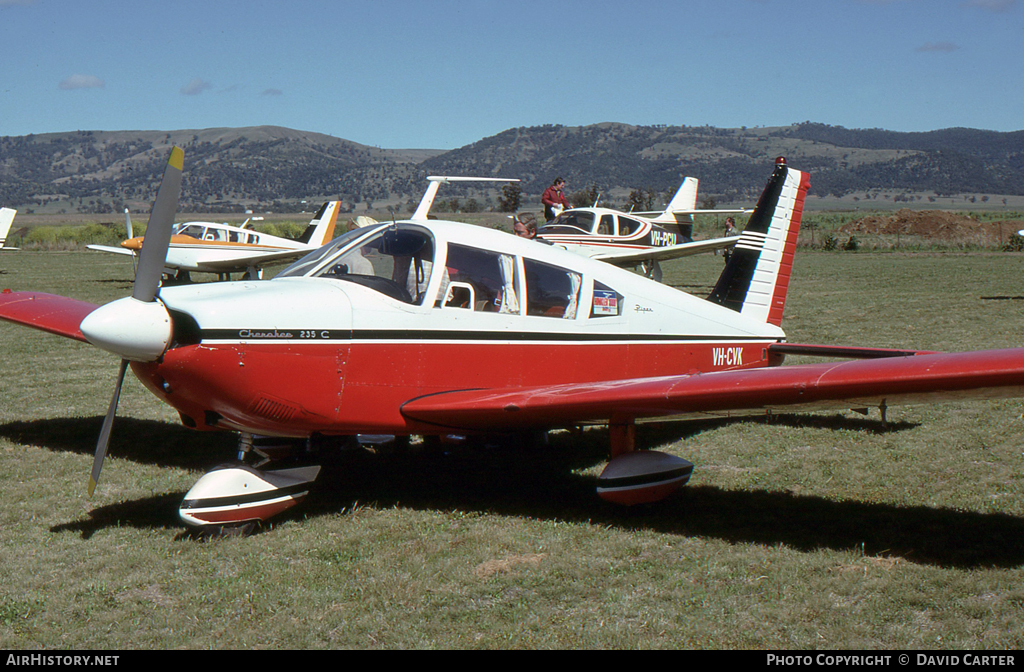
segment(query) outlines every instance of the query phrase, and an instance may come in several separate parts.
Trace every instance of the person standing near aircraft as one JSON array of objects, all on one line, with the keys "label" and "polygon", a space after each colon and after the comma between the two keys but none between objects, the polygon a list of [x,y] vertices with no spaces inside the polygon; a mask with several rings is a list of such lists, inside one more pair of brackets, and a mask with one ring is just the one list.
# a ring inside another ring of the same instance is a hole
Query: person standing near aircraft
[{"label": "person standing near aircraft", "polygon": [[[565,182],[561,177],[557,177],[554,181],[542,194],[542,202],[544,206],[545,219],[546,223],[550,223],[562,209],[571,207],[563,193]],[[558,212],[554,211],[557,206]]]},{"label": "person standing near aircraft", "polygon": [[[737,236],[741,233],[736,229],[733,217],[726,217],[725,224],[725,229],[724,236],[728,237],[733,236]],[[732,252],[732,248],[724,248],[723,251],[725,262],[728,263]]]}]

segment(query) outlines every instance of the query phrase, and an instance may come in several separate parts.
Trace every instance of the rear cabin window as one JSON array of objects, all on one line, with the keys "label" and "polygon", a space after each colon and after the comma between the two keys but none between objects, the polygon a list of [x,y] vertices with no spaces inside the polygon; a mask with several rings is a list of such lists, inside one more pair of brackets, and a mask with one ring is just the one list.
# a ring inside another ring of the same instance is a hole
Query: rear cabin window
[{"label": "rear cabin window", "polygon": [[460,308],[478,311],[518,314],[520,309],[517,293],[518,273],[515,257],[455,244],[449,244],[445,267],[445,272],[435,305],[444,308]]},{"label": "rear cabin window", "polygon": [[614,290],[599,282],[594,281],[593,296],[591,313],[591,317],[601,317],[618,316],[622,314],[623,296]]},{"label": "rear cabin window", "polygon": [[577,310],[581,278],[579,274],[564,269],[524,258],[524,266],[527,300],[526,311],[528,315],[543,316],[570,319],[575,319]]},{"label": "rear cabin window", "polygon": [[640,228],[640,223],[636,220],[621,216],[618,218],[619,230],[619,236],[627,236],[632,234]]}]

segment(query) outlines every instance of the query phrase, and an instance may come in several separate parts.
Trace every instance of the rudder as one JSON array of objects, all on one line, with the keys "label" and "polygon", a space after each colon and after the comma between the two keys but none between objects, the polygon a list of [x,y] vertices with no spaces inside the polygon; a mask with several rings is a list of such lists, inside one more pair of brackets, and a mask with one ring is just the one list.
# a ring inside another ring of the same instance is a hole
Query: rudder
[{"label": "rudder", "polygon": [[333,240],[336,221],[340,206],[340,201],[329,201],[322,205],[297,241],[315,246],[323,245]]}]

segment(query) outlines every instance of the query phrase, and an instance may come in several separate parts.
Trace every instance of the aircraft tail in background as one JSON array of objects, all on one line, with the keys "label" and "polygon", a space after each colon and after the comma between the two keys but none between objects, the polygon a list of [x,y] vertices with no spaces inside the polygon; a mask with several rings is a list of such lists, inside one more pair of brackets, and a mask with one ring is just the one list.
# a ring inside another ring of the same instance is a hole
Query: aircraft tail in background
[{"label": "aircraft tail in background", "polygon": [[323,204],[297,241],[320,247],[333,239],[341,201],[330,201]]},{"label": "aircraft tail in background", "polygon": [[0,250],[12,250],[17,248],[6,247],[6,239],[17,211],[10,208],[0,208]]},{"label": "aircraft tail in background", "polygon": [[652,220],[657,223],[679,224],[681,220],[692,223],[692,213],[695,212],[699,180],[693,177],[686,177],[682,184],[668,204],[663,212]]}]

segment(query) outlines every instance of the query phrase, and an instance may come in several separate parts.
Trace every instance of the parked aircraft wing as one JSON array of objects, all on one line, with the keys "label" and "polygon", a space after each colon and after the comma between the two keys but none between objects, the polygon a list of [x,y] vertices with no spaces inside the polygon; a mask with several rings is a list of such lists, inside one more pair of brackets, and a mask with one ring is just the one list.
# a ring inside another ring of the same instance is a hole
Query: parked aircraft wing
[{"label": "parked aircraft wing", "polygon": [[739,238],[734,236],[701,240],[670,246],[632,251],[615,252],[599,255],[593,258],[617,265],[624,266],[633,265],[645,261],[661,261],[683,257],[719,249],[730,248],[736,244]]},{"label": "parked aircraft wing", "polygon": [[94,244],[87,245],[87,249],[130,256],[135,256],[135,251],[126,248]]},{"label": "parked aircraft wing", "polygon": [[31,292],[13,292],[5,289],[0,295],[0,319],[5,320],[83,342],[87,342],[79,327],[85,316],[97,309],[98,305],[78,300],[50,294]]},{"label": "parked aircraft wing", "polygon": [[249,256],[235,257],[224,259],[214,259],[197,261],[196,265],[201,272],[225,273],[242,269],[248,266],[256,266],[261,267],[272,263],[295,260],[312,252],[314,248],[299,248],[297,249],[283,250],[276,252],[263,252],[255,253]]},{"label": "parked aircraft wing", "polygon": [[761,410],[821,410],[908,404],[964,399],[1024,396],[1024,348],[891,357],[638,379],[489,390],[469,390],[440,393],[407,401],[401,411],[408,418],[454,429],[469,430],[565,426],[588,422],[631,421],[638,418]]}]

